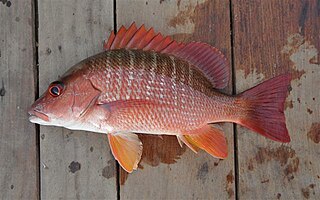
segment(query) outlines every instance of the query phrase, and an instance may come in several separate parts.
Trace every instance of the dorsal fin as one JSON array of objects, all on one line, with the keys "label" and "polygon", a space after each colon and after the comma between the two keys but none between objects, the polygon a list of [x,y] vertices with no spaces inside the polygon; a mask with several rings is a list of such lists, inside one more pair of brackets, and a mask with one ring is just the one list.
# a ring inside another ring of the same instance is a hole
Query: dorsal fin
[{"label": "dorsal fin", "polygon": [[116,35],[112,32],[108,40],[105,41],[104,46],[105,50],[119,49],[123,48],[128,49],[141,49],[146,51],[150,50],[162,53],[173,55],[190,63],[200,69],[212,84],[213,87],[217,89],[224,89],[228,84],[230,75],[228,62],[226,58],[218,49],[207,44],[199,42],[179,43],[173,40],[168,36],[164,36],[160,33],[155,33],[153,28],[147,30],[143,24],[138,30],[134,22],[132,25],[127,29],[123,26],[121,27]]}]

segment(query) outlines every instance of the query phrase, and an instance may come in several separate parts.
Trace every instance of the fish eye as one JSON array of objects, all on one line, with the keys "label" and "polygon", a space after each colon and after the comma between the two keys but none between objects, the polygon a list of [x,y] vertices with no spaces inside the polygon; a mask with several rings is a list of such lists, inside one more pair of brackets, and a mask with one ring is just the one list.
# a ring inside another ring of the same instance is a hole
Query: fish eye
[{"label": "fish eye", "polygon": [[51,83],[48,90],[50,91],[48,92],[52,95],[50,96],[56,97],[60,96],[64,88],[64,84],[62,82],[58,81]]}]

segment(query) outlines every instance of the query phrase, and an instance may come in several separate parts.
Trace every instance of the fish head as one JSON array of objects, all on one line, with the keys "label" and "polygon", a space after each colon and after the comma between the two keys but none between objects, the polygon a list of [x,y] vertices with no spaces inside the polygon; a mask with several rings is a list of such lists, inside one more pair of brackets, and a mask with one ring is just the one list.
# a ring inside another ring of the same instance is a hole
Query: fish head
[{"label": "fish head", "polygon": [[49,125],[67,127],[72,127],[79,126],[79,123],[83,123],[83,116],[93,107],[101,92],[95,88],[88,77],[88,72],[76,66],[73,70],[69,71],[60,79],[51,83],[48,87],[46,91],[42,94],[40,98],[36,100],[30,108],[28,112],[29,116],[29,122],[36,123],[42,125]]}]

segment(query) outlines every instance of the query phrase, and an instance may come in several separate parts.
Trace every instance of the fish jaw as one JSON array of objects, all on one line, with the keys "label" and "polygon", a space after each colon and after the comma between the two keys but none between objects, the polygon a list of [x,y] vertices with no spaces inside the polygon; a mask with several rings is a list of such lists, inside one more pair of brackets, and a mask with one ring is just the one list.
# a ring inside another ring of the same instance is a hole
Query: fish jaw
[{"label": "fish jaw", "polygon": [[31,109],[28,111],[29,117],[29,121],[33,123],[41,124],[45,124],[50,123],[50,118],[45,114],[41,112]]}]

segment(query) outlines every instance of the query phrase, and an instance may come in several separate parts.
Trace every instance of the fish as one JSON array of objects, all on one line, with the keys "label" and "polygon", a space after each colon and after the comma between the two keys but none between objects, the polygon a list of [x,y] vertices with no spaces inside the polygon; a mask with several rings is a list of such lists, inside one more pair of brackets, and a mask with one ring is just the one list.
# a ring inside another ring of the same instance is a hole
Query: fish
[{"label": "fish", "polygon": [[45,125],[64,127],[71,130],[82,130],[106,134],[113,155],[123,169],[130,173],[137,168],[142,155],[143,145],[137,134],[170,135],[176,136],[180,146],[185,145],[195,152],[203,150],[216,158],[224,159],[228,156],[227,142],[224,132],[219,124],[225,122],[236,123],[272,140],[284,143],[290,142],[290,137],[286,125],[284,110],[284,105],[291,79],[291,74],[282,74],[261,83],[256,86],[236,95],[225,94],[221,90],[227,87],[230,82],[230,65],[225,55],[218,49],[205,43],[199,42],[184,43],[175,41],[171,37],[155,32],[153,28],[148,29],[143,25],[138,28],[134,22],[129,28],[121,27],[116,34],[113,30],[104,43],[104,51],[81,61],[72,67],[60,78],[49,85],[47,90],[33,104],[28,111],[30,122]]}]

